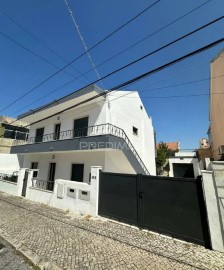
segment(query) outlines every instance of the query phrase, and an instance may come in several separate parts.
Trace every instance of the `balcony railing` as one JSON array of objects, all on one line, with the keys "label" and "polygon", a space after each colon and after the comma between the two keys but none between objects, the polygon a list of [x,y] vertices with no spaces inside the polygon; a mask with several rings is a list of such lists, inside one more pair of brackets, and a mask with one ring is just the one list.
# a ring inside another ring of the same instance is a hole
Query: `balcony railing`
[{"label": "balcony railing", "polygon": [[147,169],[142,160],[129,139],[124,130],[116,126],[106,123],[108,124],[106,124],[91,126],[79,129],[62,131],[58,134],[54,133],[48,134],[42,135],[44,136],[34,137],[29,138],[26,140],[15,140],[13,144],[13,146],[24,145],[28,144],[41,143],[59,140],[65,140],[74,138],[85,137],[93,136],[108,135],[112,135],[124,139],[128,147],[132,152],[135,156],[138,161],[146,174],[150,174],[149,173]]},{"label": "balcony railing", "polygon": [[54,189],[54,181],[42,180],[36,179],[32,179],[32,187],[39,189],[51,191],[55,190]]}]

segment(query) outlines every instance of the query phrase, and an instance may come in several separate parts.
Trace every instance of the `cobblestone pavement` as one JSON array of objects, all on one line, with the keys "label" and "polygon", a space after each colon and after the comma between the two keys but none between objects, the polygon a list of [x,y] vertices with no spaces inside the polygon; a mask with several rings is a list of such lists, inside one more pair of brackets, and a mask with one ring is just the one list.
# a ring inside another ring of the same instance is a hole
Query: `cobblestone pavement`
[{"label": "cobblestone pavement", "polygon": [[126,226],[121,224],[105,220],[79,216],[27,200],[23,198],[11,196],[0,192],[0,234],[13,242],[14,245],[28,251],[54,263],[63,269],[154,269],[210,269],[214,270],[219,269],[224,269],[224,254],[206,249],[200,246],[191,244],[149,232],[139,230],[130,226]]}]

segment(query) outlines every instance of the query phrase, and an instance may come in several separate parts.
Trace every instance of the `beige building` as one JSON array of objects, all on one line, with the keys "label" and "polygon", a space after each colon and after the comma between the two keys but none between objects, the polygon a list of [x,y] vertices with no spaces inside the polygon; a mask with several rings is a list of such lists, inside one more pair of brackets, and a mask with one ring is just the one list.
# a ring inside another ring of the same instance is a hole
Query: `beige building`
[{"label": "beige building", "polygon": [[211,149],[214,160],[219,160],[224,152],[224,49],[211,61],[210,70],[210,111],[209,115],[210,121],[210,125],[208,131],[209,140],[211,144]]},{"label": "beige building", "polygon": [[16,122],[16,119],[4,116],[0,116],[0,153],[10,153],[10,150],[13,143],[14,139],[25,140],[29,131],[26,127],[27,125],[27,123],[19,121],[18,119]]}]

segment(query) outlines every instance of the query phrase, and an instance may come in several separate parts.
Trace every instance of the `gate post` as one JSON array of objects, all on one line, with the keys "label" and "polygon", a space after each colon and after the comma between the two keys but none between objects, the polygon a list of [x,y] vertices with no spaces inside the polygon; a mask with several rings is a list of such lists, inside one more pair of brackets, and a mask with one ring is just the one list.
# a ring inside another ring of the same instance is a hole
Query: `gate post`
[{"label": "gate post", "polygon": [[142,179],[142,174],[137,174],[136,177],[136,184],[137,188],[136,192],[137,202],[137,215],[138,223],[138,227],[142,229],[143,227],[144,222],[143,217],[144,217],[143,212],[143,194]]},{"label": "gate post", "polygon": [[217,189],[214,177],[214,172],[212,171],[208,171],[202,170],[202,176],[203,182],[202,180],[203,186],[204,196],[206,207],[208,220],[210,236],[211,238],[211,245],[213,250],[224,252],[224,243],[223,226],[222,219],[219,206],[218,196]]},{"label": "gate post", "polygon": [[98,210],[99,192],[99,185],[100,171],[102,170],[102,166],[91,166],[91,181],[90,198],[90,211],[93,216],[97,216],[98,214]]}]

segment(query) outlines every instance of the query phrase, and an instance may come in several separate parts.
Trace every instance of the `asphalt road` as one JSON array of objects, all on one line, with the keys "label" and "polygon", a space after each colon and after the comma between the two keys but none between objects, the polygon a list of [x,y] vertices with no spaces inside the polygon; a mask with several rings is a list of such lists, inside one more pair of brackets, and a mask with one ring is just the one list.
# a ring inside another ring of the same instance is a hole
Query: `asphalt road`
[{"label": "asphalt road", "polygon": [[31,270],[35,269],[31,267],[24,259],[24,258],[17,254],[16,255],[16,251],[6,242],[1,238],[0,239],[0,269],[3,270]]}]

